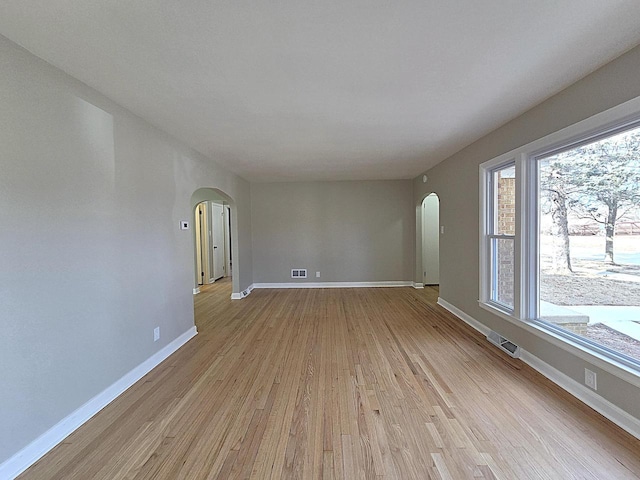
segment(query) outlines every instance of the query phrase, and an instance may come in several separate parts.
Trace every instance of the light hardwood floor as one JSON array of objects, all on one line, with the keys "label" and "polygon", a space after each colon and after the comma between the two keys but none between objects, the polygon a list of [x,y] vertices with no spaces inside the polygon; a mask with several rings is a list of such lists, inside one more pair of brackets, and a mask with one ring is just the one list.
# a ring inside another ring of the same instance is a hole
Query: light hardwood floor
[{"label": "light hardwood floor", "polygon": [[640,441],[633,438],[517,360],[504,355],[473,330],[435,304],[436,289],[420,291],[409,288],[293,290],[257,290],[242,301],[229,301],[230,283],[214,284],[195,297],[196,320],[200,334],[29,469],[21,479],[224,479],[228,478],[489,479],[617,479],[640,478]]}]

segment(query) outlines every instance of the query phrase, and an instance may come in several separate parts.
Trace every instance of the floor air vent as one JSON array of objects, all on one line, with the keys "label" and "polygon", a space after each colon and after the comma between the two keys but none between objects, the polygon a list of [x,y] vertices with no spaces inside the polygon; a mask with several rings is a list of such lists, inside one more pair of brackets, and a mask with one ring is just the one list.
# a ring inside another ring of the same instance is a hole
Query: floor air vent
[{"label": "floor air vent", "polygon": [[497,346],[511,356],[515,358],[520,358],[520,347],[507,339],[503,337],[494,331],[490,331],[488,337],[487,335],[487,340]]}]

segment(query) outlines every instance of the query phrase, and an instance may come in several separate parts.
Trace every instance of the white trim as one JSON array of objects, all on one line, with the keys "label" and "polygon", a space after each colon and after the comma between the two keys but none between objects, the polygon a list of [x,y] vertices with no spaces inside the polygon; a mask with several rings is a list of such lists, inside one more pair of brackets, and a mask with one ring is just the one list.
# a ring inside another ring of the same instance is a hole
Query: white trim
[{"label": "white trim", "polygon": [[581,384],[525,350],[521,350],[521,360],[531,367],[575,397],[635,437],[640,439],[640,420],[636,418],[599,395],[592,390]]},{"label": "white trim", "polygon": [[238,293],[232,293],[231,295],[231,299],[234,300],[240,300],[244,298],[250,294],[254,289],[255,288],[254,284],[252,284],[244,290]]},{"label": "white trim", "polygon": [[197,334],[197,330],[195,325],[111,385],[64,418],[29,444],[0,465],[0,478],[7,479],[13,479],[24,471],[54,447],[120,395],[187,342]]},{"label": "white trim", "polygon": [[200,288],[198,287],[194,288],[193,289],[193,294],[195,295],[200,293]]},{"label": "white trim", "polygon": [[479,291],[479,299],[484,302],[488,301],[489,295],[489,284],[487,271],[488,265],[487,252],[487,240],[485,235],[487,231],[487,226],[486,226],[488,214],[487,209],[487,199],[489,187],[487,177],[486,168],[481,164],[479,167],[479,227],[478,233],[479,261],[479,277],[478,281]]},{"label": "white trim", "polygon": [[518,208],[521,231],[521,240],[519,245],[520,253],[520,288],[518,293],[521,299],[518,318],[529,319],[538,317],[537,308],[537,302],[531,300],[537,297],[539,287],[537,279],[538,275],[540,258],[538,240],[539,225],[538,202],[539,195],[538,190],[538,174],[536,162],[529,161],[528,156],[524,152],[521,156],[521,178],[517,183],[520,187],[520,194],[521,202]]},{"label": "white trim", "polygon": [[[535,179],[535,169],[530,160],[563,147],[586,142],[593,138],[615,132],[640,120],[640,96],[576,123],[488,160],[479,165],[479,225],[479,299],[486,304],[490,304],[489,284],[487,236],[489,232],[486,224],[491,218],[490,205],[486,202],[489,193],[488,174],[500,167],[511,162],[521,165],[516,176],[517,199],[516,220],[519,224],[519,229],[516,233],[516,237],[520,237],[516,246],[515,256],[520,257],[514,266],[520,269],[520,275],[515,275],[514,279],[516,283],[521,282],[520,287],[513,293],[530,295],[534,288],[527,276],[533,274],[538,259],[530,260],[531,254],[537,254],[537,219],[535,202],[531,199],[535,192],[530,191]],[[534,318],[533,311],[535,307],[529,298],[514,298],[515,303],[524,299],[524,305],[514,305],[514,310],[518,318]],[[527,248],[528,255],[522,256],[522,248]]]},{"label": "white trim", "polygon": [[231,239],[230,218],[231,210],[229,205],[224,205],[223,215],[224,217],[224,247],[225,251],[224,253],[225,261],[224,276],[227,277],[231,275],[231,264],[230,260],[231,244]]},{"label": "white trim", "polygon": [[443,299],[439,296],[437,303],[448,311],[462,320],[476,330],[485,336],[489,335],[490,329],[483,324],[448,302]]},{"label": "white trim", "polygon": [[568,338],[561,336],[546,328],[539,327],[533,323],[520,320],[490,305],[485,304],[479,301],[479,306],[484,309],[529,332],[559,348],[572,354],[596,366],[620,379],[640,388],[640,376],[637,371],[626,365],[618,362],[608,356],[603,355]]},{"label": "white trim", "polygon": [[415,282],[409,281],[383,281],[381,282],[322,282],[314,283],[310,282],[298,283],[257,283],[253,284],[253,288],[265,289],[269,289],[312,288],[360,288],[383,287],[413,287]]},{"label": "white trim", "polygon": [[[557,346],[640,388],[640,371],[622,358],[593,347],[547,329],[543,324],[537,324],[537,277],[539,257],[537,233],[538,229],[537,200],[537,172],[534,159],[561,148],[569,148],[618,131],[640,121],[640,96],[505,153],[483,163],[479,167],[480,194],[479,265],[479,299],[480,307]],[[501,311],[491,300],[489,274],[487,238],[489,231],[487,225],[492,216],[489,195],[489,174],[497,168],[516,159],[516,219],[515,270],[514,309],[513,313]]]},{"label": "white trim", "polygon": [[[494,239],[513,240],[514,268],[514,275],[513,308],[514,312],[519,312],[520,305],[518,293],[520,286],[520,257],[521,217],[519,208],[521,204],[520,197],[522,190],[519,180],[522,167],[522,159],[510,156],[505,158],[501,157],[484,163],[480,167],[480,183],[479,188],[481,197],[479,203],[481,209],[479,213],[480,226],[479,233],[479,276],[479,296],[485,302],[491,304],[498,302],[493,297],[492,283],[494,272],[494,267],[492,263],[491,251]],[[503,169],[514,167],[515,189],[515,234],[500,234],[495,231],[498,212],[495,211],[497,199],[497,186],[494,179],[494,173]]]},{"label": "white trim", "polygon": [[424,289],[424,284],[420,282],[413,282],[413,288],[418,289]]},{"label": "white trim", "polygon": [[[640,439],[640,420],[630,414],[583,385],[561,372],[524,349],[520,348],[522,361],[554,383],[635,437]],[[490,329],[461,310],[439,297],[437,303],[486,337]]]},{"label": "white trim", "polygon": [[640,109],[640,96],[576,123],[498,156],[481,164],[479,171],[491,169],[501,164],[507,163],[511,160],[524,153],[528,156],[538,156],[546,151],[550,151],[597,134],[612,131],[638,120]]}]

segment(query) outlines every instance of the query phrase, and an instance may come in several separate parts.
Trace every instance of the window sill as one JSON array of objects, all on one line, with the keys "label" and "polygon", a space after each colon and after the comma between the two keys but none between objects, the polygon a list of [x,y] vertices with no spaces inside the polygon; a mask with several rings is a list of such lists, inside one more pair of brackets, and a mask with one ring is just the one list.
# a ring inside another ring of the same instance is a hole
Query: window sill
[{"label": "window sill", "polygon": [[514,316],[492,305],[479,300],[478,303],[481,308],[570,353],[593,365],[598,367],[620,379],[640,388],[640,369],[604,351],[600,351],[570,335],[564,335],[547,328],[544,324],[536,320],[530,321],[521,320]]}]

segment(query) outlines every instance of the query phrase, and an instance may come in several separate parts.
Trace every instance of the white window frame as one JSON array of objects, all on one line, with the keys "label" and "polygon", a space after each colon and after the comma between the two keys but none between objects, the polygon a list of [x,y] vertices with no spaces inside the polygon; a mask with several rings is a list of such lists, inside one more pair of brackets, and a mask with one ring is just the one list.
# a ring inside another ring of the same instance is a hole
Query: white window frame
[{"label": "white window frame", "polygon": [[[479,303],[480,307],[524,329],[640,388],[640,363],[605,347],[544,322],[538,319],[539,266],[538,229],[539,223],[537,203],[538,199],[537,165],[538,159],[558,151],[575,147],[628,128],[635,124],[640,125],[640,97],[638,97],[506,153],[481,164],[479,170],[480,190],[479,215],[480,222],[479,243]],[[514,307],[512,311],[491,300],[491,270],[489,248],[492,235],[489,222],[493,221],[493,207],[490,203],[490,183],[494,171],[514,163],[516,170],[516,201],[514,253]]]},{"label": "white window frame", "polygon": [[[480,267],[480,283],[482,288],[480,297],[486,304],[507,314],[513,314],[519,310],[519,295],[517,294],[520,280],[519,263],[516,257],[517,253],[516,244],[519,238],[517,227],[515,235],[498,234],[494,231],[497,220],[495,209],[497,190],[494,180],[495,172],[512,166],[516,167],[516,227],[518,222],[518,215],[517,170],[515,158],[499,158],[482,165],[485,167],[481,186],[481,223],[480,244],[482,261]],[[493,241],[500,239],[513,239],[514,257],[514,290],[513,295],[514,305],[512,309],[505,305],[493,299],[494,286],[493,282],[494,266],[491,253]]]}]

